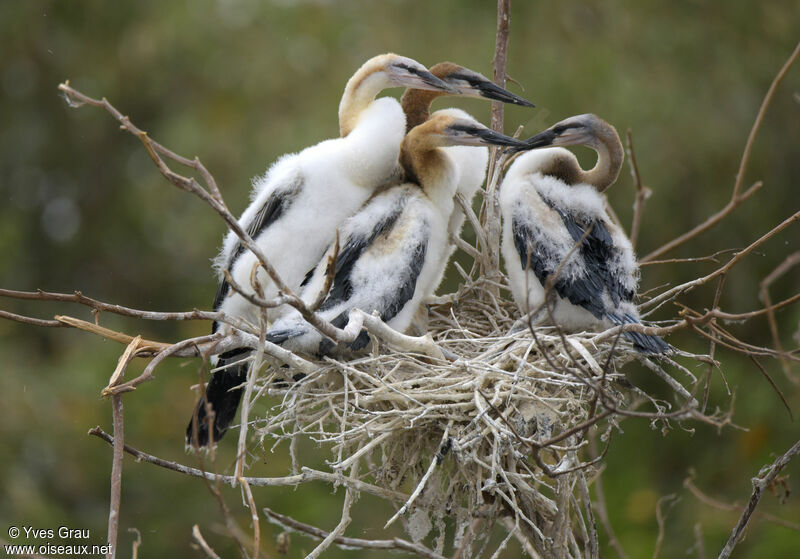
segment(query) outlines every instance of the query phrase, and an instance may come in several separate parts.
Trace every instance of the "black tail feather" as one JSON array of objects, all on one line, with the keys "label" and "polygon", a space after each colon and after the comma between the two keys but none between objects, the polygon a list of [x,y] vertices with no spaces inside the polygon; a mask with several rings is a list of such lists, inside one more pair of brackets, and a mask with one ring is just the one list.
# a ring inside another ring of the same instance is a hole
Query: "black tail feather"
[{"label": "black tail feather", "polygon": [[[187,428],[186,435],[187,444],[202,447],[208,446],[210,441],[209,420],[205,403],[209,403],[214,412],[213,427],[213,439],[215,443],[222,439],[235,417],[243,392],[242,387],[234,388],[246,382],[248,363],[242,363],[221,370],[213,374],[207,386],[205,395],[199,402]],[[224,366],[240,360],[245,356],[246,350],[234,350],[223,354],[219,358],[218,366]]]},{"label": "black tail feather", "polygon": [[[671,346],[660,337],[631,331],[624,331],[623,336],[631,342],[636,350],[644,354],[665,354],[671,351]],[[628,324],[641,324],[640,320],[630,314],[626,313],[622,316],[613,313],[609,313],[605,316],[615,324],[619,325]]]}]

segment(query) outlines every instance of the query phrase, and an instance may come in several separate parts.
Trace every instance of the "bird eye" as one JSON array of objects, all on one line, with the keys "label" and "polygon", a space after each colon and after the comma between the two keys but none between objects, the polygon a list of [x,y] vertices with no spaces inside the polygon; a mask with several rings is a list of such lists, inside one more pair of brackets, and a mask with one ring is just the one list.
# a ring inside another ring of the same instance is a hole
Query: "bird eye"
[{"label": "bird eye", "polygon": [[394,67],[407,71],[408,73],[415,74],[413,75],[419,74],[419,69],[402,62],[398,62],[393,64]]},{"label": "bird eye", "polygon": [[564,124],[558,125],[553,128],[553,132],[558,135],[559,135],[570,129],[582,128],[582,125],[575,123]]}]

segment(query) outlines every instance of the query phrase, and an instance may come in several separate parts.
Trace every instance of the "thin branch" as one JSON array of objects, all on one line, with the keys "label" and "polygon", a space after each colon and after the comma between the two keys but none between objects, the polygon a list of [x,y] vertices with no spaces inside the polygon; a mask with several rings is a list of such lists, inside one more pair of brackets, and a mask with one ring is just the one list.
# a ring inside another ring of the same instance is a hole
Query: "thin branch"
[{"label": "thin branch", "polygon": [[[334,544],[346,547],[392,551],[403,551],[417,554],[428,559],[446,559],[441,555],[419,544],[412,543],[398,538],[390,540],[368,540],[338,536],[333,539]],[[289,530],[302,533],[318,539],[323,539],[329,536],[329,533],[316,527],[298,521],[290,517],[276,512],[268,508],[261,509],[269,519],[283,528]]]},{"label": "thin branch", "polygon": [[197,310],[186,312],[158,312],[135,309],[119,305],[106,303],[86,296],[78,290],[73,293],[57,293],[40,290],[34,291],[23,291],[0,289],[0,297],[4,297],[16,299],[75,303],[87,306],[97,311],[109,312],[118,315],[157,321],[172,320],[217,320],[216,314]]},{"label": "thin branch", "polygon": [[775,479],[780,472],[790,461],[794,457],[800,453],[800,440],[798,440],[789,450],[769,466],[765,471],[763,468],[759,475],[751,480],[753,487],[753,491],[749,502],[733,530],[731,536],[717,558],[721,559],[725,559],[729,558],[734,548],[740,540],[744,531],[748,524],[759,502],[764,489],[768,487]]},{"label": "thin branch", "polygon": [[219,555],[210,547],[202,535],[200,531],[199,526],[195,524],[192,529],[192,536],[194,540],[198,543],[201,548],[210,559],[221,559]]},{"label": "thin branch", "polygon": [[[348,478],[340,474],[335,474],[303,467],[301,474],[274,478],[252,477],[243,477],[251,487],[272,487],[295,486],[310,481],[319,481],[331,484],[340,484],[351,487],[357,491],[371,494],[384,499],[399,502],[407,501],[409,495],[367,483],[360,480]],[[124,445],[124,451],[134,457],[139,461],[149,463],[181,474],[204,479],[213,482],[233,485],[237,480],[234,476],[222,475],[163,459],[139,450],[128,445]],[[99,438],[110,444],[114,443],[114,438],[99,427],[88,430],[88,434]]]},{"label": "thin branch", "polygon": [[46,320],[29,317],[6,311],[0,310],[0,318],[13,321],[40,327],[67,327],[70,326],[57,320]]},{"label": "thin branch", "polygon": [[707,275],[685,283],[668,290],[648,301],[642,303],[641,307],[646,308],[653,306],[675,297],[679,294],[689,291],[729,271],[742,259],[764,243],[800,219],[800,211],[798,211],[773,228],[758,239],[732,257],[726,264]]},{"label": "thin branch", "polygon": [[[593,483],[595,491],[596,501],[595,506],[597,510],[597,514],[605,530],[609,545],[616,553],[619,559],[629,559],[616,535],[610,520],[608,512],[602,478],[602,471],[594,478]],[[590,447],[592,454],[597,456],[597,450],[596,435],[589,436]]]},{"label": "thin branch", "polygon": [[[509,37],[511,0],[497,0],[497,27],[495,49],[493,59],[493,78],[495,83],[501,87],[506,87],[507,72],[506,72]],[[491,130],[503,133],[504,109],[503,102],[493,101],[491,113]]]},{"label": "thin branch", "polygon": [[[121,396],[115,395],[112,400],[113,433],[114,433],[112,465],[110,478],[111,483],[107,542],[110,546],[106,558],[113,559],[116,555],[118,537],[122,479],[122,471],[124,452],[124,423],[123,406]],[[109,381],[109,386],[118,383],[124,375],[124,371],[135,356],[142,339],[137,336],[128,346],[119,360],[118,364]]]},{"label": "thin branch", "polygon": [[800,54],[800,43],[798,43],[794,50],[775,77],[768,90],[763,100],[747,139],[737,173],[730,200],[722,209],[697,226],[648,254],[641,261],[646,262],[654,259],[678,247],[714,226],[733,211],[744,201],[761,188],[762,182],[757,182],[745,191],[741,192],[742,186],[749,162],[752,149],[755,139],[760,128],[767,110],[779,85]]},{"label": "thin branch", "polygon": [[[388,520],[384,526],[384,529],[388,528],[395,520],[407,512],[417,498],[422,492],[429,478],[432,474],[437,465],[441,463],[441,459],[437,452],[433,457],[427,470],[420,480],[409,498],[397,512]],[[449,425],[444,431],[438,448],[441,448],[447,440],[449,433]]]},{"label": "thin branch", "polygon": [[760,284],[760,297],[767,311],[767,317],[770,330],[775,348],[781,355],[779,355],[784,373],[787,378],[796,385],[800,385],[800,378],[796,377],[791,371],[789,362],[784,355],[785,351],[781,342],[776,319],[774,313],[777,307],[772,305],[769,293],[769,286],[782,276],[790,269],[800,263],[800,250],[789,256],[769,274],[764,279]]},{"label": "thin branch", "polygon": [[[286,298],[286,303],[298,310],[305,320],[326,335],[335,339],[337,329],[314,312],[285,284],[276,270],[269,262],[261,248],[242,227],[225,205],[211,176],[199,162],[197,158],[190,160],[174,153],[151,139],[146,132],[135,126],[128,117],[123,115],[104,98],[100,100],[94,99],[72,88],[67,81],[57,86],[74,106],[86,104],[104,109],[120,122],[121,128],[139,138],[148,154],[163,176],[171,183],[180,189],[195,195],[212,207],[239,239],[243,246],[255,255],[259,263],[276,286],[278,293]],[[162,155],[179,163],[200,170],[211,192],[207,191],[192,177],[185,177],[172,171],[160,155]]]},{"label": "thin branch", "polygon": [[[487,186],[484,201],[484,223],[486,242],[485,250],[489,259],[489,267],[484,270],[484,274],[493,279],[499,275],[499,249],[501,229],[500,220],[499,195],[498,189],[502,174],[504,149],[492,148],[487,175]],[[497,0],[497,23],[496,40],[493,61],[493,72],[494,82],[501,87],[505,87],[506,81],[507,49],[508,51],[511,0]],[[503,127],[504,109],[502,103],[493,101],[491,115],[491,129],[502,133]]]},{"label": "thin branch", "polygon": [[[343,537],[344,532],[352,520],[350,512],[355,497],[353,489],[348,486],[345,490],[345,495],[339,522],[335,528],[328,534],[321,541],[306,557],[306,559],[316,559],[333,544],[339,538]],[[350,470],[350,477],[355,478],[358,474],[359,461],[356,460]]]},{"label": "thin branch", "polygon": [[665,526],[664,524],[666,516],[669,512],[663,512],[662,507],[665,503],[668,507],[672,507],[677,501],[677,497],[674,495],[667,495],[659,498],[656,508],[656,517],[658,528],[658,533],[652,559],[657,559],[660,553],[663,541],[665,530]]},{"label": "thin branch", "polygon": [[142,543],[142,539],[141,534],[139,530],[135,528],[128,528],[128,532],[134,533],[136,537],[132,543],[132,559],[138,559],[138,550]]},{"label": "thin branch", "polygon": [[632,131],[627,128],[626,135],[626,141],[628,156],[628,160],[631,168],[631,172],[636,190],[636,194],[634,202],[634,213],[631,227],[630,238],[630,242],[635,251],[638,239],[645,201],[646,201],[653,192],[648,188],[643,186],[637,162],[633,145]]}]

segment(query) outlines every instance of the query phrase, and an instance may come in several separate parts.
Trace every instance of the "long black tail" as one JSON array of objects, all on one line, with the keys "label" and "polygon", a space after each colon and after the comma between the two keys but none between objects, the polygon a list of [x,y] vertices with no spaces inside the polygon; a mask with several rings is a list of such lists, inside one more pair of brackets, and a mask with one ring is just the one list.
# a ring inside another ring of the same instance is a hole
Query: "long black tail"
[{"label": "long black tail", "polygon": [[[209,403],[214,412],[213,427],[213,439],[216,443],[224,436],[229,426],[234,419],[243,393],[243,388],[239,386],[246,381],[249,363],[242,363],[219,371],[213,374],[207,386],[205,396],[201,398],[187,428],[186,435],[187,444],[203,447],[208,445],[210,441],[209,420],[205,403]],[[249,350],[243,349],[237,349],[219,355],[218,366],[221,367],[242,359]]]},{"label": "long black tail", "polygon": [[[627,331],[622,334],[633,344],[635,349],[640,352],[646,354],[664,354],[671,351],[671,346],[658,336],[644,334],[631,331]],[[606,316],[615,324],[619,325],[628,324],[641,324],[640,320],[633,316],[627,313],[620,315],[609,312]]]}]

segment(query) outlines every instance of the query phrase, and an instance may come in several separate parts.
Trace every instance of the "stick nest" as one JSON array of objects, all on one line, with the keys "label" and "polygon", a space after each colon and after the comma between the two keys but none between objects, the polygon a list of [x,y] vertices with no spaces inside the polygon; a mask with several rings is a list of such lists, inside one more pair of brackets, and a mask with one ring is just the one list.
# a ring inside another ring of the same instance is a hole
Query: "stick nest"
[{"label": "stick nest", "polygon": [[[482,279],[462,286],[449,303],[432,306],[427,331],[449,359],[443,360],[393,350],[376,340],[371,354],[351,360],[324,359],[318,371],[295,382],[290,367],[274,367],[259,382],[260,390],[281,399],[255,427],[262,440],[290,441],[294,470],[302,469],[295,452],[298,440],[306,437],[329,450],[328,466],[347,483],[402,505],[398,513],[413,541],[420,542],[436,523],[441,541],[444,533],[442,518],[455,516],[458,521],[454,545],[468,535],[473,518],[512,519],[515,529],[546,549],[557,537],[569,515],[569,501],[590,463],[580,462],[580,449],[588,444],[585,434],[599,410],[596,386],[602,384],[606,404],[622,407],[635,391],[618,370],[623,364],[639,356],[624,339],[598,339],[598,333],[564,334],[553,328],[531,328],[516,323],[520,313],[512,302],[497,295],[497,285]],[[650,399],[661,410],[666,406]]]}]

